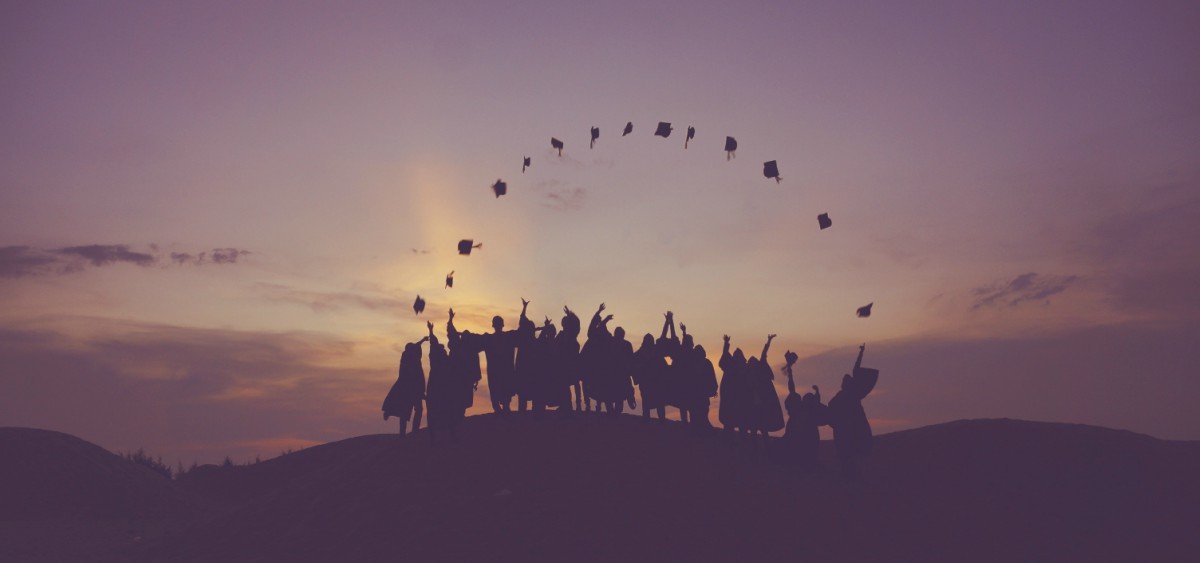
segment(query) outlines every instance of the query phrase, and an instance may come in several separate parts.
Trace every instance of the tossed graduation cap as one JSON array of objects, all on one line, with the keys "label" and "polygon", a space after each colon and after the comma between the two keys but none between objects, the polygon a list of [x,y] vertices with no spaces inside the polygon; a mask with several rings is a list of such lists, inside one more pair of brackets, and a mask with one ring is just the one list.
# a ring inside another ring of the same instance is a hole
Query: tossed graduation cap
[{"label": "tossed graduation cap", "polygon": [[856,313],[858,317],[862,318],[866,318],[871,315],[871,311],[873,304],[873,302],[865,306],[858,308]]},{"label": "tossed graduation cap", "polygon": [[724,149],[727,153],[727,161],[736,156],[735,154],[738,144],[735,138],[727,135],[725,143],[725,149]]},{"label": "tossed graduation cap", "polygon": [[527,167],[531,166],[531,158],[527,156],[523,158],[523,162],[522,173],[524,173]]},{"label": "tossed graduation cap", "polygon": [[828,213],[823,213],[818,215],[817,219],[821,230],[831,227],[832,223],[831,219],[829,217]]},{"label": "tossed graduation cap", "polygon": [[551,144],[552,148],[558,150],[558,155],[561,156],[564,145],[563,141],[557,139],[552,137],[551,140]]},{"label": "tossed graduation cap", "polygon": [[503,180],[498,179],[492,186],[492,190],[494,191],[496,197],[498,198],[501,196],[506,195],[507,191],[507,185]]},{"label": "tossed graduation cap", "polygon": [[593,126],[590,130],[591,139],[589,148],[594,148],[594,145],[600,134],[600,131],[598,127]]},{"label": "tossed graduation cap", "polygon": [[416,314],[419,315],[424,311],[425,307],[425,300],[418,295],[413,305],[413,309]]},{"label": "tossed graduation cap", "polygon": [[690,140],[694,138],[695,133],[695,129],[692,125],[687,128],[687,132],[685,142],[685,151],[688,147],[688,144]]},{"label": "tossed graduation cap", "polygon": [[763,166],[763,175],[767,178],[773,178],[779,183],[781,179],[776,161],[766,161]]},{"label": "tossed graduation cap", "polygon": [[477,248],[481,248],[482,243],[475,244],[472,239],[464,239],[459,241],[458,246],[458,253],[461,255],[470,255],[473,249]]},{"label": "tossed graduation cap", "polygon": [[445,282],[445,288],[452,288],[454,283],[454,279],[453,277],[455,272],[452,271],[446,275]]},{"label": "tossed graduation cap", "polygon": [[633,126],[632,122],[627,122],[627,123],[624,128],[622,136],[625,136],[629,134],[633,131]]},{"label": "tossed graduation cap", "polygon": [[659,122],[656,130],[654,134],[656,136],[660,136],[666,139],[670,135],[672,131],[672,127],[670,123],[666,122]]}]

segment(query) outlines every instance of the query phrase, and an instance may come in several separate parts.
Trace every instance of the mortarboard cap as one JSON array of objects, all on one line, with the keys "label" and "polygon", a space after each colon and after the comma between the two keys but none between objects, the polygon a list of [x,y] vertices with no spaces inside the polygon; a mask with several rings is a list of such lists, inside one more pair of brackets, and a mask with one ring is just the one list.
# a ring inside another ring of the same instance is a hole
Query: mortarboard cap
[{"label": "mortarboard cap", "polygon": [[656,130],[654,134],[656,136],[660,136],[666,138],[671,134],[672,130],[671,124],[667,122],[659,122]]},{"label": "mortarboard cap", "polygon": [[858,317],[863,318],[869,317],[871,315],[871,311],[873,304],[873,302],[865,306],[858,308],[856,313]]},{"label": "mortarboard cap", "polygon": [[531,166],[531,158],[527,156],[523,158],[523,162],[522,173],[524,173],[527,167]]},{"label": "mortarboard cap", "polygon": [[472,250],[476,248],[480,248],[482,245],[482,243],[475,244],[472,239],[464,239],[459,241],[458,246],[458,253],[461,255],[470,255]]},{"label": "mortarboard cap", "polygon": [[425,307],[425,301],[418,295],[414,303],[413,308],[414,312],[418,315],[424,311]]},{"label": "mortarboard cap", "polygon": [[736,139],[727,135],[725,143],[725,149],[724,149],[727,153],[727,160],[735,156],[735,152],[738,145]]},{"label": "mortarboard cap", "polygon": [[594,148],[594,142],[599,138],[600,131],[598,127],[593,126],[590,130],[591,139],[589,148]]},{"label": "mortarboard cap", "polygon": [[564,147],[563,141],[557,139],[552,137],[551,141],[551,145],[553,149],[558,149],[558,155],[561,156],[562,151]]},{"label": "mortarboard cap", "polygon": [[622,136],[625,136],[631,133],[633,129],[633,125],[632,122],[627,122],[627,123],[624,128]]},{"label": "mortarboard cap", "polygon": [[817,218],[821,231],[828,228],[833,224],[827,213],[822,213]]},{"label": "mortarboard cap", "polygon": [[766,161],[763,166],[763,175],[767,178],[774,178],[779,183],[781,179],[776,161]]},{"label": "mortarboard cap", "polygon": [[445,288],[452,288],[454,283],[454,271],[452,271],[446,275],[445,282]]},{"label": "mortarboard cap", "polygon": [[505,182],[499,179],[493,184],[492,188],[497,198],[501,196],[506,195],[507,191],[507,186]]},{"label": "mortarboard cap", "polygon": [[685,141],[685,149],[687,149],[689,141],[694,138],[695,133],[695,129],[692,125],[687,128],[687,133]]}]

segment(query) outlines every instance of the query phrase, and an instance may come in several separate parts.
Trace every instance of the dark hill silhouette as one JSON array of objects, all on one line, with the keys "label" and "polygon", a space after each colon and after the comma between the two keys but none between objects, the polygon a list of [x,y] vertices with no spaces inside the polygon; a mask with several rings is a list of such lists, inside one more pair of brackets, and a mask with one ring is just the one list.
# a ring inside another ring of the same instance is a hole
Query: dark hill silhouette
[{"label": "dark hill silhouette", "polygon": [[[210,467],[168,484],[183,498],[195,496],[211,500],[217,507],[178,515],[187,527],[168,528],[144,541],[114,540],[96,554],[122,559],[283,560],[547,560],[782,560],[1190,560],[1200,545],[1193,531],[1200,520],[1200,443],[1165,441],[1133,433],[1087,426],[1002,420],[961,421],[879,436],[860,482],[846,482],[835,469],[831,444],[822,444],[827,471],[797,476],[743,445],[733,446],[720,435],[697,435],[677,423],[647,423],[637,417],[580,416],[567,420],[485,415],[466,419],[459,443],[446,442],[432,449],[423,432],[401,441],[393,435],[363,436],[311,448],[245,467]],[[6,496],[15,485],[5,479]]]}]

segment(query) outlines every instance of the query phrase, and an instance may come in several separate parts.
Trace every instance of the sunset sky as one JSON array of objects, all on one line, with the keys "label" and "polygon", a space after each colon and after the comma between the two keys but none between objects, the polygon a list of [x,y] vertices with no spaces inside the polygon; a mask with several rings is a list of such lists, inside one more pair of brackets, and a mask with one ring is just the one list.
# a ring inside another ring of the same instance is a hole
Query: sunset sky
[{"label": "sunset sky", "polygon": [[[587,317],[602,300],[635,340],[671,309],[716,359],[723,333],[755,355],[767,334],[775,332],[774,365],[788,348],[800,353],[799,385],[820,384],[830,397],[864,341],[867,364],[883,373],[865,407],[878,433],[961,418],[1006,417],[1098,424],[1174,439],[1199,439],[1200,231],[1200,5],[1195,2],[654,3],[526,2],[235,3],[6,2],[0,8],[0,424],[67,431],[113,450],[144,448],[172,463],[275,456],[282,449],[396,429],[380,417],[380,404],[395,377],[398,350],[455,307],[461,328],[484,330],[496,312],[514,325],[522,296],[532,300],[531,315],[561,318],[564,303]],[[462,237],[484,243],[470,258],[454,253]],[[778,160],[782,183],[761,176],[766,160]],[[658,120],[677,128],[668,140],[651,135]],[[726,134],[741,145],[732,161],[722,151]],[[501,177],[510,194],[497,200],[489,187]],[[430,303],[420,318],[410,308],[418,293]],[[551,135],[567,143],[562,158],[549,148]],[[828,212],[834,227],[819,231],[815,215]],[[589,127],[602,130],[594,150],[588,148]],[[683,134],[689,124],[698,132],[686,151]],[[874,301],[869,320],[853,312]],[[452,269],[456,287],[441,287]]]}]

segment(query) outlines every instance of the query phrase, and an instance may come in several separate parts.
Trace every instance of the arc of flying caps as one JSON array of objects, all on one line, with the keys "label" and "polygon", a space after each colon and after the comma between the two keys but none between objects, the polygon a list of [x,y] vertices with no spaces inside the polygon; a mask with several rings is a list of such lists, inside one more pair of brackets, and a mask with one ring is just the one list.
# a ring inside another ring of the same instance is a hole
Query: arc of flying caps
[{"label": "arc of flying caps", "polygon": [[817,216],[820,231],[831,227],[832,223],[828,213],[822,213]]},{"label": "arc of flying caps", "polygon": [[589,148],[593,149],[596,141],[599,137],[600,133],[599,127],[593,126],[590,130],[591,139]]},{"label": "arc of flying caps", "polygon": [[522,173],[525,173],[527,167],[528,168],[531,164],[531,158],[527,156],[526,155],[523,159]]},{"label": "arc of flying caps", "polygon": [[660,136],[664,138],[668,138],[672,131],[672,125],[668,122],[659,122],[656,130],[654,134],[656,136]]},{"label": "arc of flying caps", "polygon": [[455,272],[452,271],[446,275],[445,282],[445,288],[453,288],[454,279],[453,277]]},{"label": "arc of flying caps", "polygon": [[420,315],[424,311],[426,303],[424,299],[418,294],[415,301],[413,305],[413,309],[416,315]]},{"label": "arc of flying caps", "polygon": [[482,243],[476,243],[471,239],[461,239],[458,244],[458,253],[461,255],[470,255],[472,250],[482,247]]},{"label": "arc of flying caps", "polygon": [[868,305],[858,308],[856,312],[857,317],[861,318],[865,318],[870,317],[873,304],[871,301]]},{"label": "arc of flying caps", "polygon": [[506,195],[507,191],[507,184],[500,179],[496,179],[498,180],[491,186],[496,198]]},{"label": "arc of flying caps", "polygon": [[556,138],[552,137],[551,140],[551,145],[553,149],[557,149],[558,153],[558,156],[562,157],[562,151],[564,147],[564,142]]},{"label": "arc of flying caps", "polygon": [[694,138],[695,132],[695,128],[692,126],[688,126],[685,141],[685,151],[688,147],[688,143]]},{"label": "arc of flying caps", "polygon": [[727,153],[727,161],[736,156],[735,152],[738,146],[736,139],[728,135],[725,142],[725,149],[724,149]]},{"label": "arc of flying caps", "polygon": [[630,134],[633,130],[633,125],[631,121],[625,125],[622,136],[625,136]]},{"label": "arc of flying caps", "polygon": [[763,175],[767,178],[774,178],[778,184],[781,180],[776,160],[765,162],[763,166]]}]

